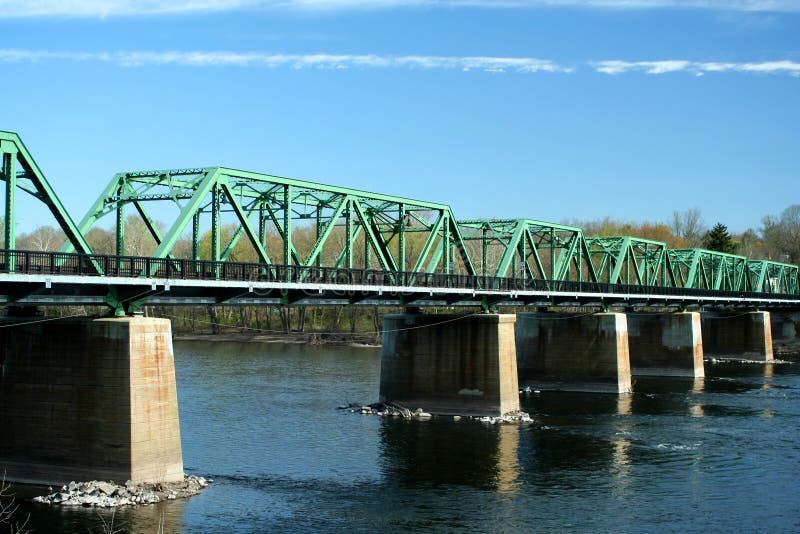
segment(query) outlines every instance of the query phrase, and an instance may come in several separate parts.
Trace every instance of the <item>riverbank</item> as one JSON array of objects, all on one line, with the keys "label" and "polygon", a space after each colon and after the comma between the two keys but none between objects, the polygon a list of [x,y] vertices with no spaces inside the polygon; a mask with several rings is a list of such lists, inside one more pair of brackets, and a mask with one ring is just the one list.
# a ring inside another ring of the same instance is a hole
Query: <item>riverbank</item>
[{"label": "riverbank", "polygon": [[[325,345],[332,345],[371,348],[380,348],[381,344],[376,341],[376,335],[372,333],[305,333],[297,332],[277,334],[238,333],[219,334],[203,333],[175,333],[172,338],[176,341],[218,342],[267,343]],[[800,355],[800,339],[779,339],[773,341],[773,348],[776,358],[782,356],[795,356]]]},{"label": "riverbank", "polygon": [[305,333],[297,332],[277,334],[260,334],[244,332],[246,333],[226,333],[222,334],[200,333],[173,333],[173,341],[219,342],[268,343],[295,344],[324,345],[334,345],[358,347],[373,348],[381,346],[374,333]]}]

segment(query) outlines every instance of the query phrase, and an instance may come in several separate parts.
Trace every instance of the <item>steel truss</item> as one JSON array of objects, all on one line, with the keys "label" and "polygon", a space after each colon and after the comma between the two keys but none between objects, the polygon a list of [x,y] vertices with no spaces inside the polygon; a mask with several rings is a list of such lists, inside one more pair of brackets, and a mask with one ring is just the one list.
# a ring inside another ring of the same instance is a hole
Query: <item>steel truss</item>
[{"label": "steel truss", "polygon": [[[654,288],[662,292],[690,290],[790,295],[800,294],[798,266],[699,249],[668,249],[665,243],[627,236],[585,238],[582,228],[527,219],[457,220],[448,205],[221,167],[215,167],[120,173],[114,176],[77,226],[73,222],[18,135],[0,131],[0,177],[5,183],[5,250],[0,253],[0,273],[15,273],[16,253],[16,193],[18,188],[46,204],[68,239],[60,254],[36,259],[31,265],[55,274],[69,261],[79,261],[78,275],[141,277],[147,279],[166,273],[181,279],[226,280],[232,270],[245,270],[252,279],[280,280],[294,284],[323,283],[331,277],[344,276],[390,287],[427,288],[439,282],[484,291],[480,304],[486,309],[505,298],[492,292],[543,291],[567,291],[575,284],[621,285],[639,292]],[[138,215],[156,245],[151,257],[132,260],[125,252],[126,210]],[[116,219],[116,252],[114,256],[95,255],[84,238],[92,226],[108,215]],[[179,213],[168,228],[159,228],[150,209],[159,202],[177,206]],[[104,301],[118,313],[129,312],[136,297],[110,290]],[[235,260],[234,248],[241,244],[252,253],[248,260]],[[191,235],[191,250],[181,252],[176,246],[184,235]],[[235,221],[230,232],[223,232],[225,218]],[[287,292],[280,302],[294,302]],[[27,251],[22,255],[27,263],[33,256]],[[80,252],[78,260],[66,253]]]},{"label": "steel truss", "polygon": [[691,288],[736,291],[749,290],[747,272],[747,257],[702,249],[669,249],[668,252],[673,276],[678,287]]},{"label": "steel truss", "polygon": [[799,270],[798,265],[793,265],[766,260],[752,260],[747,262],[747,268],[748,290],[764,293],[785,294],[799,294],[798,286]]},{"label": "steel truss", "polygon": [[592,261],[600,281],[615,284],[670,287],[676,287],[673,271],[670,266],[670,259],[666,243],[627,236],[610,236],[608,237],[590,237],[586,239]]},{"label": "steel truss", "polygon": [[[11,250],[16,249],[16,192],[20,190],[34,197],[45,204],[66,236],[73,250],[86,254],[91,254],[91,249],[58,198],[41,170],[18,135],[14,133],[0,131],[0,157],[2,166],[0,177],[5,183],[4,230],[4,247]],[[13,272],[14,268],[14,257],[3,258],[7,263],[6,268]]]},{"label": "steel truss", "polygon": [[511,219],[507,220],[470,220],[458,222],[464,241],[468,243],[472,255],[481,259],[481,274],[496,277],[558,281],[599,281],[590,259],[590,254],[581,228],[550,223],[529,219]]},{"label": "steel truss", "polygon": [[[85,233],[100,219],[112,213],[116,215],[117,240],[116,255],[124,255],[125,210],[130,206],[137,211],[157,245],[153,258],[172,258],[179,238],[191,228],[193,260],[205,259],[215,262],[225,261],[242,238],[254,249],[257,263],[320,267],[378,269],[398,274],[407,272],[476,274],[450,207],[445,205],[286,178],[219,167],[206,168],[120,173],[113,178],[80,222],[79,229]],[[154,202],[171,202],[178,206],[180,213],[171,226],[162,236],[146,205]],[[222,213],[234,213],[238,226],[226,243],[222,243]],[[313,231],[313,243],[303,248],[296,241],[294,231],[299,228]],[[201,258],[202,225],[210,219],[210,246],[206,257]],[[268,252],[270,238],[281,241],[278,254]]]}]

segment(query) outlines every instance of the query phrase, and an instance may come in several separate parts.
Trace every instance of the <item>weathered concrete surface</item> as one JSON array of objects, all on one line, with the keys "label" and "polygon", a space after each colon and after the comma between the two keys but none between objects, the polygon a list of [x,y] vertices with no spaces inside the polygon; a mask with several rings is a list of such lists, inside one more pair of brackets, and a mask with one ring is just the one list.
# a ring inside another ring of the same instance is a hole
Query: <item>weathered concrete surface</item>
[{"label": "weathered concrete surface", "polygon": [[[7,479],[20,482],[59,485],[72,480],[105,480],[145,482],[174,482],[183,480],[183,471],[170,321],[163,319],[131,317],[102,319],[69,319],[21,325],[0,329],[0,429],[0,470],[5,470]],[[25,318],[6,318],[5,323],[26,322]]]},{"label": "weathered concrete surface", "polygon": [[770,316],[770,312],[724,313],[707,312],[702,314],[702,329],[704,353],[708,357],[724,359],[744,359],[760,361],[769,361],[774,360]]},{"label": "weathered concrete surface", "polygon": [[771,321],[771,332],[773,340],[785,340],[790,341],[800,338],[800,313],[778,312],[771,312],[770,323]]},{"label": "weathered concrete surface", "polygon": [[483,415],[496,416],[519,410],[519,396],[514,336],[515,315],[474,315],[461,318],[451,315],[398,314],[384,317],[383,328],[380,389],[380,401],[399,403],[411,409],[421,408],[425,411],[434,414]]},{"label": "weathered concrete surface", "polygon": [[704,370],[703,349],[700,314],[696,312],[658,314],[632,313],[627,315],[629,346],[632,375],[637,376],[682,376],[694,378],[701,378],[705,376]]},{"label": "weathered concrete surface", "polygon": [[576,316],[572,314],[546,313],[519,313],[517,317],[517,356],[521,384],[539,388],[576,391],[627,393],[631,391],[631,375],[626,314],[616,313],[603,313]]}]

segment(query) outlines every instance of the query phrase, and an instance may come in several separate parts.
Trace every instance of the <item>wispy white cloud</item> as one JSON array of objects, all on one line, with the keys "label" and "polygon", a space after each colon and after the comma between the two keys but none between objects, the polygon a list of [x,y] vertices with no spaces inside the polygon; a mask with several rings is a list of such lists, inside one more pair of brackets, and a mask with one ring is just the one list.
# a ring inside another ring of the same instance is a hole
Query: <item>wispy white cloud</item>
[{"label": "wispy white cloud", "polygon": [[408,69],[477,71],[501,73],[571,73],[586,66],[597,72],[610,75],[619,75],[636,72],[657,75],[673,73],[688,73],[700,76],[713,73],[739,73],[785,75],[800,77],[800,62],[787,60],[758,62],[726,62],[675,60],[641,61],[608,60],[584,63],[579,66],[562,64],[552,60],[528,57],[456,56],[433,56],[417,55],[397,56],[370,54],[351,55],[345,54],[270,54],[250,52],[203,51],[166,51],[92,52],[48,51],[21,49],[0,49],[0,63],[32,63],[53,61],[92,62],[108,63],[123,67],[174,66],[209,67],[222,66],[309,69]]},{"label": "wispy white cloud", "polygon": [[282,67],[298,69],[308,68],[327,69],[371,68],[395,68],[503,72],[533,73],[537,72],[568,73],[573,69],[549,60],[525,57],[453,56],[402,56],[319,54],[275,54],[224,52],[213,51],[209,52],[73,52],[39,51],[19,49],[0,49],[0,62],[39,62],[46,61],[105,62],[127,67],[170,65],[197,66],[258,66],[275,68]]},{"label": "wispy white cloud", "polygon": [[254,9],[293,9],[316,10],[365,9],[415,7],[473,7],[503,9],[517,9],[551,7],[568,7],[614,9],[703,9],[723,11],[749,11],[800,12],[800,3],[796,0],[0,0],[0,18],[29,17],[106,17],[235,11]]},{"label": "wispy white cloud", "polygon": [[786,74],[800,78],[800,62],[784,60],[780,61],[752,62],[700,62],[681,60],[641,61],[608,60],[596,62],[592,64],[596,71],[607,74],[616,75],[631,72],[642,72],[654,75],[679,72],[687,72],[700,76],[711,73],[724,73],[728,72],[774,74]]}]

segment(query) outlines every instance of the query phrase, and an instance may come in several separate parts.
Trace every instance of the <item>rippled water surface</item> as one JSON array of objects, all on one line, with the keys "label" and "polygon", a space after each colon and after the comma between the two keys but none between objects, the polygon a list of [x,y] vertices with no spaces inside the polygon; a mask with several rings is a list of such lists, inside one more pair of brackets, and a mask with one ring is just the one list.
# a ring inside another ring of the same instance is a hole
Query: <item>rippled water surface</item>
[{"label": "rippled water surface", "polygon": [[[436,418],[426,421],[406,421],[351,414],[335,408],[353,401],[377,401],[380,366],[380,349],[266,344],[176,342],[175,351],[185,471],[216,479],[209,489],[195,498],[116,512],[114,527],[136,532],[185,532],[360,532],[517,532],[557,530],[659,532],[800,531],[800,364],[708,364],[705,381],[637,378],[633,396],[545,392],[522,396],[523,407],[535,420],[535,424],[493,426],[465,419]],[[102,532],[102,520],[111,522],[110,511],[69,510],[26,504],[36,532]]]}]

